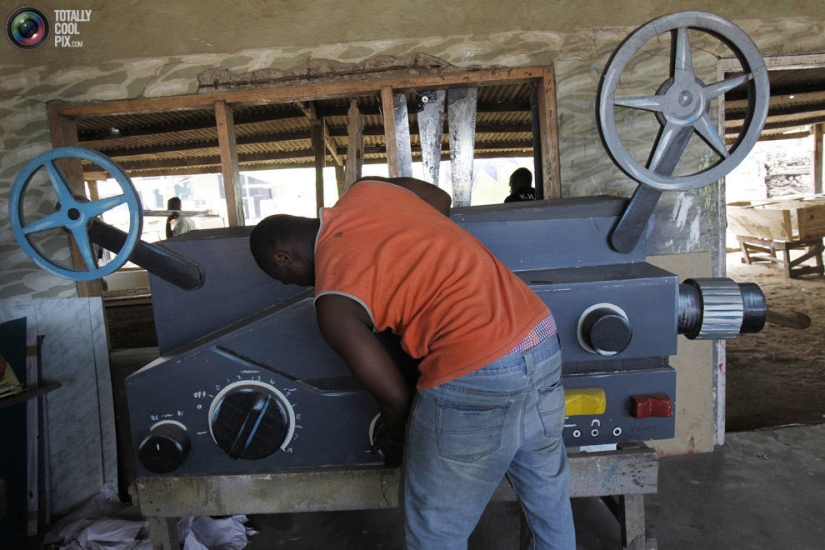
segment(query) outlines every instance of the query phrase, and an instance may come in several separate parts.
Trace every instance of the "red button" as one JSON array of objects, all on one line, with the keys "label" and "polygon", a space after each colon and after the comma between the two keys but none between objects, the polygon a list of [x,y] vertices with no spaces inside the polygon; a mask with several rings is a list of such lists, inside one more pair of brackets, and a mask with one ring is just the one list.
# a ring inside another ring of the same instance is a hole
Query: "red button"
[{"label": "red button", "polygon": [[664,393],[647,394],[635,395],[631,397],[631,401],[630,414],[635,418],[643,418],[656,417],[667,418],[672,416],[672,402],[670,397]]}]

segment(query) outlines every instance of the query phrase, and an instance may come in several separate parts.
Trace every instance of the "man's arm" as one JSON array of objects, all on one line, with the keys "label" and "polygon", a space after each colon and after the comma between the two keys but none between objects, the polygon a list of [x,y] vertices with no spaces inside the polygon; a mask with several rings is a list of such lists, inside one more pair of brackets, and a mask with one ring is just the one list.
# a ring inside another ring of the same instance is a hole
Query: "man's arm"
[{"label": "man's arm", "polygon": [[324,338],[335,351],[342,357],[358,380],[376,397],[383,417],[389,427],[391,438],[398,442],[404,442],[405,426],[410,404],[409,391],[399,370],[386,350],[373,331],[368,313],[359,303],[347,297],[333,294],[319,296],[316,302],[316,313],[319,327]]},{"label": "man's arm", "polygon": [[168,239],[174,236],[172,225],[172,221],[179,217],[179,212],[174,212],[167,217],[165,231],[167,240]]},{"label": "man's arm", "polygon": [[386,178],[375,176],[368,176],[360,179],[355,182],[366,180],[377,181],[394,184],[407,189],[413,192],[426,202],[448,217],[452,200],[449,194],[438,187],[425,181],[410,177]]}]

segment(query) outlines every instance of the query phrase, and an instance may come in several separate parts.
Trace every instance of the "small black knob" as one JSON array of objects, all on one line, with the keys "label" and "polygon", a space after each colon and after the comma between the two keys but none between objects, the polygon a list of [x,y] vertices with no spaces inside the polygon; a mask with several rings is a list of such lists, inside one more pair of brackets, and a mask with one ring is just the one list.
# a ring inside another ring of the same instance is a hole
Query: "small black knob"
[{"label": "small black knob", "polygon": [[262,386],[240,384],[223,395],[212,409],[210,420],[212,434],[216,442],[231,458],[253,460],[265,458],[278,450],[286,439],[292,426],[287,403],[276,393]]},{"label": "small black knob", "polygon": [[580,325],[580,337],[583,345],[591,351],[600,355],[609,356],[622,352],[627,348],[632,338],[632,329],[626,315],[619,308],[607,306],[592,309],[583,316]]},{"label": "small black knob", "polygon": [[139,445],[138,457],[141,463],[150,471],[154,473],[169,473],[179,468],[189,452],[191,442],[184,426],[175,422],[161,422],[152,427],[149,433]]}]

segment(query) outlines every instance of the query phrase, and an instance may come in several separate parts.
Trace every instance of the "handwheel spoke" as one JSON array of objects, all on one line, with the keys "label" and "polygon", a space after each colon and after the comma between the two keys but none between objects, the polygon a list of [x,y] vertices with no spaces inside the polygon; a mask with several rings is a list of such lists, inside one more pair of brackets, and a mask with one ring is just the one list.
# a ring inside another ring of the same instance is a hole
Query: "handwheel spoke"
[{"label": "handwheel spoke", "polygon": [[662,170],[658,170],[667,158],[667,164],[675,166],[684,150],[687,140],[684,139],[686,131],[692,133],[692,129],[670,122],[667,122],[661,129],[656,141],[656,144],[649,162],[648,169],[658,173]]},{"label": "handwheel spoke", "polygon": [[26,226],[21,228],[23,234],[27,235],[52,229],[64,227],[64,217],[59,213],[54,213],[31,223]]},{"label": "handwheel spoke", "polygon": [[705,112],[694,124],[694,129],[706,142],[707,144],[723,158],[728,158],[729,154],[725,143],[714,128],[709,115]]},{"label": "handwheel spoke", "polygon": [[88,215],[90,217],[94,217],[123,204],[127,201],[125,195],[118,195],[108,198],[102,199],[88,203],[82,205],[84,210]]},{"label": "handwheel spoke", "polygon": [[664,96],[658,95],[652,96],[643,96],[614,98],[614,105],[619,106],[654,112],[663,112],[665,107]]},{"label": "handwheel spoke", "polygon": [[752,79],[752,75],[748,74],[744,74],[729,78],[704,87],[703,94],[706,100],[709,101],[733,89],[747,81]]},{"label": "handwheel spoke", "polygon": [[674,82],[680,86],[684,86],[692,84],[695,78],[692,57],[688,35],[688,29],[684,27],[676,28],[676,41],[673,54],[673,74]]},{"label": "handwheel spoke", "polygon": [[75,227],[71,229],[72,234],[88,270],[92,271],[98,268],[97,267],[91,244],[85,226]]},{"label": "handwheel spoke", "polygon": [[74,201],[67,178],[53,160],[43,163],[46,169],[50,180],[56,193],[58,202],[66,206]]}]

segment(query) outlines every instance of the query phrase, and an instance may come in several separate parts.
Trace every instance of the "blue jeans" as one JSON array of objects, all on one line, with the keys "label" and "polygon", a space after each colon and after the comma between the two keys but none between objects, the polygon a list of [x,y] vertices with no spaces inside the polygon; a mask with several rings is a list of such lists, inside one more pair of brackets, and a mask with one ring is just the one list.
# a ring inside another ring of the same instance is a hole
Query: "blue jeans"
[{"label": "blue jeans", "polygon": [[466,549],[468,538],[501,480],[507,474],[523,507],[534,547],[538,549],[575,549],[575,536],[569,497],[567,457],[562,437],[564,418],[564,393],[561,384],[561,354],[558,339],[555,335],[524,353],[507,355],[477,371],[431,389],[419,391],[410,417],[404,466],[404,500],[407,548],[413,550]]}]

